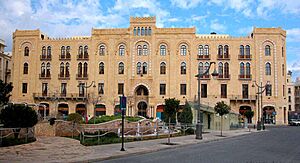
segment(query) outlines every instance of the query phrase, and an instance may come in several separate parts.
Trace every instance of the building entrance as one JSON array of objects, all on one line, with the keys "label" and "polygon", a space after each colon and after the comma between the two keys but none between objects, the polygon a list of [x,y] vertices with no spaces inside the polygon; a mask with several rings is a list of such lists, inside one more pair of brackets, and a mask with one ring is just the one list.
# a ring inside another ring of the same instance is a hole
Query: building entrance
[{"label": "building entrance", "polygon": [[138,115],[141,116],[146,117],[147,115],[147,103],[143,101],[139,102],[137,106],[138,106]]}]

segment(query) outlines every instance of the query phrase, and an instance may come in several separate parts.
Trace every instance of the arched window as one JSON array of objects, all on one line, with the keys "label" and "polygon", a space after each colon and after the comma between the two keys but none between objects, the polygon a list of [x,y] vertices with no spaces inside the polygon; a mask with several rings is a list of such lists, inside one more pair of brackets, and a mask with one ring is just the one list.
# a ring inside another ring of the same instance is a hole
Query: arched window
[{"label": "arched window", "polygon": [[161,62],[160,65],[160,74],[166,74],[166,63],[165,62]]},{"label": "arched window", "polygon": [[79,63],[78,66],[78,77],[82,77],[82,63]]},{"label": "arched window", "polygon": [[250,57],[250,46],[248,45],[246,45],[246,55],[249,59]]},{"label": "arched window", "polygon": [[218,69],[219,77],[222,78],[223,78],[223,64],[221,61],[218,65]]},{"label": "arched window", "polygon": [[265,72],[266,70],[265,75],[271,75],[271,65],[268,61],[268,63],[266,63],[265,68]]},{"label": "arched window", "polygon": [[146,26],[145,28],[145,34],[147,37],[148,34],[148,30]]},{"label": "arched window", "polygon": [[124,64],[125,63],[121,62],[119,64],[119,69],[118,73],[120,74],[124,74]]},{"label": "arched window", "polygon": [[61,58],[65,58],[65,47],[63,45],[61,48]]},{"label": "arched window", "polygon": [[46,68],[46,77],[50,77],[51,75],[50,70],[51,66],[50,68],[50,63],[47,63]]},{"label": "arched window", "polygon": [[218,57],[221,58],[223,57],[223,47],[224,46],[220,45],[218,47]]},{"label": "arched window", "polygon": [[[204,68],[204,73],[208,71],[209,67],[209,63],[207,62],[206,61]],[[209,76],[209,74],[205,74],[205,78],[208,78]]]},{"label": "arched window", "polygon": [[105,54],[105,46],[104,45],[100,45],[99,50],[99,55],[104,56]]},{"label": "arched window", "polygon": [[139,61],[137,64],[137,74],[141,74],[142,73],[141,68],[141,63]]},{"label": "arched window", "polygon": [[160,45],[160,54],[161,56],[165,56],[166,54],[166,46],[164,45]]},{"label": "arched window", "polygon": [[142,47],[143,46],[139,45],[137,47],[137,53],[138,55],[142,55]]},{"label": "arched window", "polygon": [[147,74],[147,64],[148,63],[144,62],[142,68],[143,74]]},{"label": "arched window", "polygon": [[42,48],[42,58],[46,58],[46,47],[44,45]]},{"label": "arched window", "polygon": [[265,48],[265,56],[271,56],[271,49],[269,45],[266,45]]},{"label": "arched window", "polygon": [[67,46],[66,49],[66,58],[69,59],[71,58],[70,53],[70,46]]},{"label": "arched window", "polygon": [[204,50],[202,45],[199,45],[198,51],[198,55],[203,56],[203,54]]},{"label": "arched window", "polygon": [[242,45],[240,45],[240,55],[243,56],[244,56],[244,46]]},{"label": "arched window", "polygon": [[88,74],[87,76],[88,73],[87,74],[88,71],[88,64],[86,63],[84,63],[83,72],[83,77],[88,77]]},{"label": "arched window", "polygon": [[224,47],[224,58],[229,58],[229,47],[230,46],[226,45]]},{"label": "arched window", "polygon": [[47,51],[47,58],[51,58],[51,48],[52,47],[48,46]]},{"label": "arched window", "polygon": [[24,49],[24,56],[29,56],[29,48],[26,46]]},{"label": "arched window", "polygon": [[135,37],[136,35],[136,27],[134,27],[133,34]]},{"label": "arched window", "polygon": [[88,46],[85,46],[84,49],[84,58],[88,58]]},{"label": "arched window", "polygon": [[198,75],[200,72],[200,75],[203,75],[204,71],[203,73],[203,63],[201,61],[198,66]]},{"label": "arched window", "polygon": [[44,77],[45,75],[45,65],[44,61],[41,65],[41,76]]},{"label": "arched window", "polygon": [[248,61],[246,64],[246,78],[250,78],[251,74],[251,70],[250,67],[251,69],[250,64]]},{"label": "arched window", "polygon": [[143,55],[147,55],[148,53],[148,49],[147,45],[144,45],[143,48]]},{"label": "arched window", "polygon": [[186,55],[187,49],[186,45],[181,45],[180,50],[180,54],[184,56]]},{"label": "arched window", "polygon": [[140,27],[138,27],[137,31],[137,35],[140,36]]},{"label": "arched window", "polygon": [[100,62],[99,67],[99,74],[104,74],[104,70],[105,66],[104,68],[104,63],[102,62]]},{"label": "arched window", "polygon": [[209,54],[209,46],[207,45],[205,45],[204,49],[204,53],[207,57]]},{"label": "arched window", "polygon": [[240,78],[244,78],[245,72],[244,63],[242,61],[240,64],[240,76],[243,76]]},{"label": "arched window", "polygon": [[181,64],[181,74],[186,74],[186,64],[187,63],[183,62]]},{"label": "arched window", "polygon": [[64,77],[64,71],[65,73],[64,68],[64,63],[61,63],[60,66],[60,77]]},{"label": "arched window", "polygon": [[148,31],[148,35],[151,35],[152,31],[151,32],[151,27],[149,27]]},{"label": "arched window", "polygon": [[81,46],[79,46],[78,55],[79,58],[83,58],[83,47]]},{"label": "arched window", "polygon": [[144,33],[144,28],[142,26],[141,30],[141,34],[143,37]]},{"label": "arched window", "polygon": [[282,65],[282,76],[286,75],[285,74],[285,68],[283,63]]},{"label": "arched window", "polygon": [[229,63],[226,62],[224,65],[224,78],[229,78]]},{"label": "arched window", "polygon": [[67,62],[66,65],[65,76],[68,77],[70,76],[69,71],[70,64]]},{"label": "arched window", "polygon": [[24,63],[23,68],[23,74],[28,74],[28,63]]},{"label": "arched window", "polygon": [[119,54],[120,56],[124,56],[125,54],[125,46],[124,45],[120,45],[119,48]]}]

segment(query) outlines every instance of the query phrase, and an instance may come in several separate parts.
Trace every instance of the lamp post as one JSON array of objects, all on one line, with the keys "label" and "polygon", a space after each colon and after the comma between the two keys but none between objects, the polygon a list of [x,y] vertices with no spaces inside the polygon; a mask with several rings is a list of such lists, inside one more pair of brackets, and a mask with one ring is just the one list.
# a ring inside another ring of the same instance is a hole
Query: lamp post
[{"label": "lamp post", "polygon": [[101,101],[101,96],[96,96],[98,97],[93,97],[94,113],[94,116],[93,119],[95,125],[96,115],[96,106],[99,101]]},{"label": "lamp post", "polygon": [[[209,66],[205,72],[201,74],[201,73],[198,69],[198,74],[194,77],[197,77],[198,83],[198,110],[197,108],[198,112],[196,128],[196,139],[202,139],[202,133],[203,113],[200,108],[201,108],[200,103],[200,81],[203,76],[208,74],[209,76],[209,71],[211,67],[212,64],[216,65],[216,63],[214,62],[210,62]],[[218,72],[216,71],[216,67],[215,65],[213,73],[211,74],[213,77],[218,76]]]},{"label": "lamp post", "polygon": [[256,93],[257,95],[258,109],[257,108],[258,112],[257,126],[257,130],[261,130],[261,127],[263,127],[263,131],[265,129],[263,117],[262,113],[263,111],[263,107],[262,109],[263,105],[262,106],[263,99],[263,95],[262,95],[266,90],[266,88],[270,85],[269,81],[263,86],[261,81],[259,86],[256,82],[257,81],[253,81],[253,83],[252,87],[256,87],[255,86],[259,89],[257,89],[257,93]]},{"label": "lamp post", "polygon": [[[86,114],[85,112],[86,115],[85,116],[87,117],[87,110],[88,98],[87,89],[91,87],[92,85],[95,89],[95,86],[96,88],[95,81],[92,81],[91,84],[88,85],[86,81],[83,87],[84,89],[85,87],[85,91],[86,93],[85,95],[86,97],[85,101],[86,105],[85,103],[86,110]],[[77,86],[80,87],[80,85]]]}]

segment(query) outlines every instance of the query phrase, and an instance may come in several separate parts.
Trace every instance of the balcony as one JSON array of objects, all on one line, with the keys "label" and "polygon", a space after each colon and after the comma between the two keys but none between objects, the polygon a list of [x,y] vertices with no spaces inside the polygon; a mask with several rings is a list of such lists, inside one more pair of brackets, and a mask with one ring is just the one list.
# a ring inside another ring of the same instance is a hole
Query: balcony
[{"label": "balcony", "polygon": [[239,77],[239,80],[251,80],[252,79],[252,75],[250,74],[246,75],[242,75],[240,73]]},{"label": "balcony", "polygon": [[71,60],[71,56],[69,55],[64,56],[60,55],[59,58],[60,61],[70,61]]},{"label": "balcony", "polygon": [[61,80],[70,80],[70,75],[68,74],[58,74],[58,79]]},{"label": "balcony", "polygon": [[217,59],[220,60],[230,60],[230,55],[228,54],[224,55],[226,54],[222,55],[218,55]]},{"label": "balcony", "polygon": [[83,54],[85,55],[77,55],[77,60],[89,60],[89,55],[87,54]]},{"label": "balcony", "polygon": [[88,74],[76,74],[76,80],[88,80]]},{"label": "balcony", "polygon": [[33,93],[33,98],[36,100],[48,100],[50,101],[62,99],[67,100],[82,101],[86,100],[86,97],[83,95],[76,93],[69,93],[63,92],[65,93]]},{"label": "balcony", "polygon": [[253,55],[238,55],[238,59],[241,60],[251,60],[252,56]]},{"label": "balcony", "polygon": [[210,60],[210,55],[197,55],[197,60]]},{"label": "balcony", "polygon": [[48,55],[40,55],[40,60],[43,61],[51,61],[52,57],[51,59],[51,54],[50,56]]},{"label": "balcony", "polygon": [[39,79],[51,79],[51,74],[39,74]]},{"label": "balcony", "polygon": [[240,101],[255,101],[256,99],[256,95],[230,95],[227,97],[231,100]]},{"label": "balcony", "polygon": [[229,80],[230,78],[230,74],[219,74],[217,78],[217,79],[222,80]]},{"label": "balcony", "polygon": [[200,76],[200,79],[203,80],[210,80],[210,75],[208,74],[206,75]]}]

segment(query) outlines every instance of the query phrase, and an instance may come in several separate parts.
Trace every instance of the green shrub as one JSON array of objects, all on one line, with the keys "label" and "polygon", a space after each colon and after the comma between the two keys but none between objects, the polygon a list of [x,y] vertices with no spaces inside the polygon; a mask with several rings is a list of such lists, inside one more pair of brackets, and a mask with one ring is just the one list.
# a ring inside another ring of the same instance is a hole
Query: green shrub
[{"label": "green shrub", "polygon": [[[99,117],[94,117],[89,120],[88,123],[90,124],[94,124],[94,118],[95,118],[95,124],[107,122],[112,121],[117,119],[121,119],[122,117],[120,115],[116,116],[115,115],[109,116],[110,115],[106,115]],[[130,122],[136,122],[142,119],[141,117],[133,117],[127,116],[129,117],[125,117],[126,120]]]},{"label": "green shrub", "polygon": [[80,114],[76,113],[72,113],[68,115],[67,121],[72,121],[76,123],[82,123],[83,121],[82,116]]},{"label": "green shrub", "polygon": [[191,135],[195,134],[195,130],[192,128],[188,128],[185,132],[186,135]]}]

